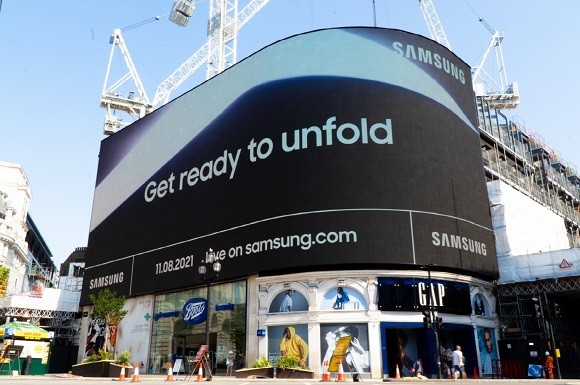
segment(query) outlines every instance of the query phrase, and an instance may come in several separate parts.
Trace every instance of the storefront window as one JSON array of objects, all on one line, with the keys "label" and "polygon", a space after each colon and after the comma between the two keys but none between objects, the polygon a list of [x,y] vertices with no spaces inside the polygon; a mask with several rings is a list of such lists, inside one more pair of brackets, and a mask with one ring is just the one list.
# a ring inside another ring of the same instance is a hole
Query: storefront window
[{"label": "storefront window", "polygon": [[[205,321],[195,325],[189,325],[183,320],[182,309],[185,303],[193,298],[207,298],[206,287],[202,287],[179,292],[157,295],[155,299],[154,312],[151,341],[149,373],[163,373],[168,369],[170,363],[181,357],[186,372],[190,371],[187,358],[194,356],[201,345],[205,344],[206,338],[205,330],[206,326]],[[211,286],[211,302],[208,306],[209,332],[209,350],[214,370],[225,366],[225,362],[228,351],[232,350],[236,354],[235,367],[244,367],[246,302],[246,281],[235,282]]]},{"label": "storefront window", "polygon": [[320,304],[320,310],[354,310],[367,309],[368,307],[367,303],[363,295],[354,289],[352,288],[340,286],[327,292],[326,292]]},{"label": "storefront window", "polygon": [[285,312],[308,311],[308,302],[304,296],[300,293],[293,290],[285,290],[280,293],[272,300],[269,311],[271,313]]}]

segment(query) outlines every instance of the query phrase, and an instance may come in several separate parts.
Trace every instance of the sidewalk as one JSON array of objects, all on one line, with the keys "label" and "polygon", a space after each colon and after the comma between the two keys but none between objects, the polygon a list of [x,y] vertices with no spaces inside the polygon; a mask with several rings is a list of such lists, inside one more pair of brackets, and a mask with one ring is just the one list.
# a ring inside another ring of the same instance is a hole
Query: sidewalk
[{"label": "sidewalk", "polygon": [[[422,379],[415,377],[407,377],[399,379],[392,379],[364,378],[359,382],[365,382],[375,385],[388,382],[397,383],[431,383],[435,384],[444,382],[449,384],[454,383],[458,385],[465,382],[470,383],[480,382],[487,383],[494,382],[503,383],[536,384],[540,382],[544,385],[580,385],[580,379],[556,379],[552,380],[540,379],[494,379],[490,378],[478,379],[460,379],[456,380],[450,379],[432,379],[428,378]],[[14,384],[31,383],[36,384],[53,383],[81,382],[86,385],[118,382],[118,378],[102,377],[85,377],[68,374],[51,374],[53,373],[40,376],[31,375],[7,376],[0,376],[0,383],[9,385]],[[276,378],[236,378],[235,376],[213,375],[212,383],[220,384],[236,382],[240,384],[246,384],[251,382],[274,383],[299,383],[311,385],[317,382],[322,382],[320,378],[308,379]],[[153,384],[159,384],[167,382],[168,378],[166,374],[145,374],[139,376],[138,382]],[[173,382],[197,382],[197,376],[188,376],[184,374],[173,375]],[[131,376],[125,378],[125,383],[133,382]],[[348,375],[345,382],[354,382]],[[330,382],[337,382],[334,378]]]}]

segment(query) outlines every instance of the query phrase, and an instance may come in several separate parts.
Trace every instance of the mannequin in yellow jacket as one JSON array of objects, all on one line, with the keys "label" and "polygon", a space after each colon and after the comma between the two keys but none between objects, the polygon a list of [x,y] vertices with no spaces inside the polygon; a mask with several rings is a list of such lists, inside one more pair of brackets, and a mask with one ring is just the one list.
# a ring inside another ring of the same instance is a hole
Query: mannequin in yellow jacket
[{"label": "mannequin in yellow jacket", "polygon": [[301,368],[306,368],[306,362],[309,350],[307,343],[297,334],[294,327],[286,327],[284,331],[283,336],[280,342],[280,350],[282,356],[292,356],[297,359],[299,364]]}]

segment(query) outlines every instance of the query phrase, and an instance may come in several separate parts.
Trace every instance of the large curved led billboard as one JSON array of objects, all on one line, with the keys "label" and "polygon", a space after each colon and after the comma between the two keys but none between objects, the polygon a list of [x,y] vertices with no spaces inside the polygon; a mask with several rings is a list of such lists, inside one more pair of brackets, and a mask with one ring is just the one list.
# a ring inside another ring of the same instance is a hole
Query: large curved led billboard
[{"label": "large curved led billboard", "polygon": [[128,296],[179,288],[201,282],[196,270],[211,247],[222,260],[223,279],[289,268],[306,270],[354,265],[382,268],[430,263],[496,277],[497,265],[484,179],[469,67],[449,50],[424,37],[399,30],[357,27],[321,30],[297,35],[272,44],[102,142],[89,239],[82,301],[87,301],[88,295],[106,287]]}]

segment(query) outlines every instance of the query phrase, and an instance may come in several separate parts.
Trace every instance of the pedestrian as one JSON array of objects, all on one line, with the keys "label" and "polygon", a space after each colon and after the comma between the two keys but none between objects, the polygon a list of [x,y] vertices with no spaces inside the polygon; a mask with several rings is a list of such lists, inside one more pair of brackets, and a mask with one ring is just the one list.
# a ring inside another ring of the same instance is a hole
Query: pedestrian
[{"label": "pedestrian", "polygon": [[408,342],[408,337],[406,333],[401,330],[398,335],[399,347],[399,361],[400,371],[401,377],[410,376],[416,376],[415,360],[408,354],[406,350]]},{"label": "pedestrian", "polygon": [[451,350],[449,349],[445,349],[443,346],[442,349],[443,351],[441,356],[443,373],[447,379],[451,379],[452,377],[453,358],[453,354]]},{"label": "pedestrian", "polygon": [[546,375],[548,379],[554,379],[554,358],[551,356],[549,351],[546,351],[545,354],[546,357],[545,364]]},{"label": "pedestrian", "polygon": [[233,351],[231,350],[230,349],[226,358],[226,376],[228,376],[233,375],[234,363],[235,359],[235,355]]},{"label": "pedestrian", "polygon": [[461,346],[457,345],[455,351],[453,351],[453,357],[452,361],[453,367],[453,377],[454,379],[463,378],[465,377],[465,359],[461,350]]}]

